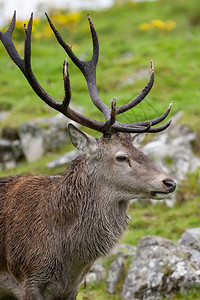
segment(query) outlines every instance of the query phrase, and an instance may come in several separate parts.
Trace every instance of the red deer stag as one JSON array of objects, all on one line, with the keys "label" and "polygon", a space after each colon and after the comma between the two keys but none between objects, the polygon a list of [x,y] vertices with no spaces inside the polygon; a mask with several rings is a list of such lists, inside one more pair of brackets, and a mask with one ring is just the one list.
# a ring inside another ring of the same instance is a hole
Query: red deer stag
[{"label": "red deer stag", "polygon": [[82,125],[102,133],[101,137],[95,138],[81,131],[71,124],[68,129],[72,144],[84,154],[73,161],[63,176],[29,175],[7,176],[0,179],[0,297],[11,295],[18,299],[29,300],[56,299],[75,300],[81,282],[95,260],[99,257],[106,254],[118,241],[126,227],[128,221],[127,212],[130,198],[153,198],[160,199],[175,190],[176,185],[173,179],[160,170],[139,150],[132,145],[133,138],[130,133],[159,132],[167,128],[170,122],[159,127],[151,128],[166,118],[171,108],[171,102],[165,113],[159,117],[152,120],[127,124],[116,121],[116,116],[132,108],[141,102],[149,92],[153,85],[154,79],[154,70],[151,62],[151,73],[149,82],[139,95],[128,103],[118,107],[114,98],[110,108],[102,102],[98,95],[96,84],[96,69],[99,53],[98,37],[91,19],[88,15],[93,44],[93,55],[89,61],[81,61],[64,41],[48,17],[48,21],[58,41],[73,62],[83,74],[86,80],[91,99],[96,107],[104,114],[105,122],[98,121],[79,114],[69,106],[71,94],[67,60],[65,60],[63,70],[65,96],[62,103],[55,100],[41,87],[32,71],[31,64],[31,35],[33,18],[32,14],[25,32],[24,60],[20,57],[12,41],[11,36],[15,26],[16,16],[15,12],[10,25],[5,33],[0,32],[0,38],[12,60],[20,69],[37,95],[47,104],[64,115]]}]

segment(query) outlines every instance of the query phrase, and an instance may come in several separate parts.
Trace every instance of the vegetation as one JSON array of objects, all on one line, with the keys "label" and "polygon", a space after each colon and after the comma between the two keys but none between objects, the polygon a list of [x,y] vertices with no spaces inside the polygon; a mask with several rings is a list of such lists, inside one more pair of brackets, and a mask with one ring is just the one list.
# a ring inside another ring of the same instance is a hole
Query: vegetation
[{"label": "vegetation", "polygon": [[[172,114],[184,109],[181,123],[189,125],[191,129],[200,133],[200,107],[199,103],[200,97],[199,81],[200,71],[200,14],[197,0],[181,0],[171,1],[160,0],[153,2],[144,2],[140,3],[128,2],[118,3],[109,10],[91,12],[100,41],[100,57],[97,72],[97,81],[100,97],[108,106],[115,95],[119,106],[137,95],[149,80],[146,76],[130,84],[126,79],[134,75],[137,71],[150,66],[151,58],[154,62],[155,70],[155,82],[154,87],[144,102],[137,108],[118,118],[124,122],[152,118],[162,113],[168,105],[170,100],[173,100]],[[134,203],[130,209],[130,227],[124,238],[124,242],[136,245],[141,236],[149,234],[162,236],[177,241],[186,228],[199,227],[200,211],[199,197],[200,188],[197,184],[198,174],[190,174],[188,182],[179,187],[178,202],[174,208],[168,208],[162,204],[153,205]],[[9,118],[2,122],[1,127],[9,126],[14,127],[24,121],[56,113],[49,108],[34,94],[21,73],[13,64],[1,45],[0,50],[0,111],[9,111]],[[32,43],[32,63],[35,74],[42,86],[54,97],[59,100],[63,99],[62,65],[66,55],[48,28],[46,19],[35,19]],[[61,32],[66,41],[71,45],[78,56],[86,59],[90,58],[92,45],[86,16],[86,12],[72,13],[63,10],[49,13],[55,24]],[[102,116],[91,103],[85,82],[77,68],[70,62],[69,70],[72,88],[72,98],[73,104],[85,106],[85,115],[102,120]],[[46,169],[46,163],[55,157],[70,149],[72,145],[68,145],[58,152],[45,157],[35,163],[29,164],[23,162],[13,171],[4,170],[0,171],[1,176],[18,173],[62,173],[64,169],[50,170]],[[78,299],[116,299],[121,299],[118,295],[111,296],[104,293],[105,287],[102,283],[96,286],[89,286],[85,289],[81,289]],[[13,36],[18,50],[23,54],[23,42],[24,36],[22,23],[17,23],[15,32]],[[199,294],[198,290],[192,290],[186,296],[177,295],[174,299],[197,299]],[[92,135],[97,133],[88,130]]]}]

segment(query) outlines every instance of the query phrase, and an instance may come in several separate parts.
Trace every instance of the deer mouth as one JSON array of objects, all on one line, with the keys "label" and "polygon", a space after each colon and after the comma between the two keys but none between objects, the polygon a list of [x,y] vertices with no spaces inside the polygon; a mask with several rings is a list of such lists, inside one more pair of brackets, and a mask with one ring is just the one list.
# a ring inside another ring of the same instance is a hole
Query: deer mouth
[{"label": "deer mouth", "polygon": [[162,181],[163,187],[162,191],[151,191],[150,193],[153,199],[161,200],[166,198],[166,196],[170,193],[174,192],[175,188],[176,190],[176,185],[175,181],[170,178],[168,178]]},{"label": "deer mouth", "polygon": [[150,193],[150,194],[153,199],[160,200],[164,199],[168,196],[166,195],[169,195],[169,192],[154,191],[153,191],[151,192]]}]

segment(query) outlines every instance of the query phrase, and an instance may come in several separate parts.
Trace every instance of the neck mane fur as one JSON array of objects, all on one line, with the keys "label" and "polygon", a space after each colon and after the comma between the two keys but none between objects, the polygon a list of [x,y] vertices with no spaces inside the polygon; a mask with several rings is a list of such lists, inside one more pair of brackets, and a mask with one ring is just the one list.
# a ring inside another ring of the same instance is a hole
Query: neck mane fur
[{"label": "neck mane fur", "polygon": [[71,225],[70,244],[74,252],[74,248],[79,249],[80,257],[85,257],[85,260],[94,260],[98,257],[104,255],[109,252],[112,247],[116,244],[127,226],[128,218],[126,213],[128,208],[128,202],[115,202],[113,198],[114,196],[112,190],[107,189],[106,197],[99,187],[101,184],[98,180],[98,173],[90,169],[86,155],[84,155],[77,158],[69,167],[60,179],[60,201],[65,202],[65,203],[60,204],[66,207],[66,221],[69,215],[71,219],[69,222],[73,221]]}]

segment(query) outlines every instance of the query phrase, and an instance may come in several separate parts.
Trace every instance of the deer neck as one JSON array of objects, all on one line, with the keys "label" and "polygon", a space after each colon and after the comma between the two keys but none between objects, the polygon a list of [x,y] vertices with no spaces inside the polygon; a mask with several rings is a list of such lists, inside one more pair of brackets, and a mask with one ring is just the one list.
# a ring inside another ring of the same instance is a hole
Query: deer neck
[{"label": "deer neck", "polygon": [[119,201],[116,198],[116,190],[112,191],[106,183],[106,180],[100,182],[98,173],[96,168],[92,169],[87,160],[86,156],[82,156],[77,158],[67,170],[62,179],[62,187],[65,186],[65,192],[61,191],[66,197],[61,197],[63,204],[68,210],[63,212],[66,216],[70,215],[71,221],[70,239],[71,251],[72,253],[75,249],[79,249],[80,260],[84,258],[84,261],[90,261],[109,252],[112,247],[116,244],[127,226],[128,219],[127,215],[128,201]]}]

